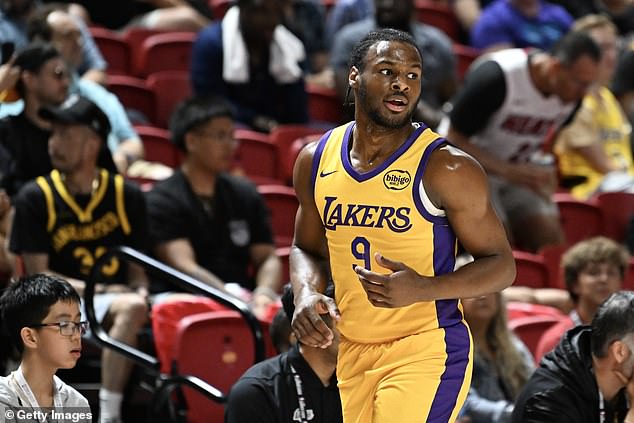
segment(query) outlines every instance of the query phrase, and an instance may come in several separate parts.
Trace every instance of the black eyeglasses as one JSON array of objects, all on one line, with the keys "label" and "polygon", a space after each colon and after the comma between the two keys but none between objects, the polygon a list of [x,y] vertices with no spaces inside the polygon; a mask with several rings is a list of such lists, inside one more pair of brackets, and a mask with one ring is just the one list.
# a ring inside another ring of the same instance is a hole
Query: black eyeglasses
[{"label": "black eyeglasses", "polygon": [[51,327],[55,326],[59,327],[60,334],[64,336],[71,336],[75,334],[78,329],[81,335],[85,334],[88,328],[88,322],[86,321],[77,322],[67,321],[64,321],[56,323],[41,323],[28,326],[32,328],[45,327]]}]

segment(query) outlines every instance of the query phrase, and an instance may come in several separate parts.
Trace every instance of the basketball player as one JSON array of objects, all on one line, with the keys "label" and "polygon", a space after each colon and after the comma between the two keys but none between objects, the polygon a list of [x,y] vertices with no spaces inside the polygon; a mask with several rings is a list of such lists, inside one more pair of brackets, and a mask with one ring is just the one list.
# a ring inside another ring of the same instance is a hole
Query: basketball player
[{"label": "basketball player", "polygon": [[[292,323],[294,333],[303,344],[325,348],[333,341],[333,334],[319,315],[328,313],[337,320],[341,336],[337,373],[345,422],[454,422],[469,389],[472,364],[472,342],[458,298],[482,295],[505,288],[514,280],[515,270],[511,250],[501,224],[491,206],[485,173],[475,160],[447,143],[423,123],[412,123],[411,118],[420,95],[424,61],[410,35],[393,29],[382,29],[368,34],[352,51],[348,82],[356,104],[355,121],[329,131],[320,141],[302,150],[295,167],[294,184],[300,201],[290,262],[296,309]],[[453,272],[458,242],[475,257],[475,261]],[[335,285],[335,301],[321,294],[331,276]]]}]

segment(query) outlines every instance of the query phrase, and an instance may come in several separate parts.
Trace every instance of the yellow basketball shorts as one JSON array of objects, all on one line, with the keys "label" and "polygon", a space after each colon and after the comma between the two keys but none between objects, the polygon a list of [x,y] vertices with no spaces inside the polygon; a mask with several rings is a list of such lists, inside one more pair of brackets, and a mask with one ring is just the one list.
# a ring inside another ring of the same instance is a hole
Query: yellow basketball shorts
[{"label": "yellow basketball shorts", "polygon": [[378,344],[355,343],[342,338],[339,348],[337,374],[345,423],[417,423],[426,422],[441,423],[454,422],[466,398],[471,382],[473,359],[473,349],[471,336],[467,325],[464,321],[450,327],[437,329]]}]

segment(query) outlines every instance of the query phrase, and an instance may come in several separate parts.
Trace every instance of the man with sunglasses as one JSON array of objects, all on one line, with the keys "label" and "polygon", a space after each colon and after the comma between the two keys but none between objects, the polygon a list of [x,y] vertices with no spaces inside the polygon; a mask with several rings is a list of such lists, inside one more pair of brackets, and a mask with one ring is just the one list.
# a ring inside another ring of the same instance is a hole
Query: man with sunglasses
[{"label": "man with sunglasses", "polygon": [[[3,325],[3,331],[21,354],[21,362],[19,368],[6,377],[0,377],[0,415],[4,421],[34,421],[29,416],[38,417],[38,413],[45,412],[47,408],[54,408],[55,413],[64,413],[76,422],[92,422],[92,416],[88,401],[75,389],[61,381],[55,374],[58,369],[69,369],[74,367],[81,354],[81,336],[87,328],[87,323],[80,321],[80,297],[73,287],[65,280],[56,276],[41,274],[37,274],[21,279],[11,284],[0,299],[0,321]],[[52,421],[50,411],[46,420],[39,413],[39,421]]]}]

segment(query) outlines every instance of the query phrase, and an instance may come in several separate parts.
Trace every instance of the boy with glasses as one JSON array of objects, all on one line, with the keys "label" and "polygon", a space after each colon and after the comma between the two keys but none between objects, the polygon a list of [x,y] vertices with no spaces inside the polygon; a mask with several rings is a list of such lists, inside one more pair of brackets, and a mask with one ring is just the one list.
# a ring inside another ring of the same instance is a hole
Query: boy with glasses
[{"label": "boy with glasses", "polygon": [[9,286],[0,299],[0,320],[8,337],[21,354],[21,362],[19,368],[6,377],[0,377],[0,413],[6,421],[25,421],[33,417],[37,420],[44,421],[44,416],[36,413],[50,410],[46,421],[50,421],[52,407],[56,413],[63,413],[67,416],[73,416],[73,421],[90,422],[92,417],[88,401],[77,391],[60,380],[55,374],[59,368],[68,369],[74,367],[81,354],[81,337],[87,328],[87,322],[81,320],[79,295],[67,281],[59,277],[45,274],[36,274],[21,279]]}]

